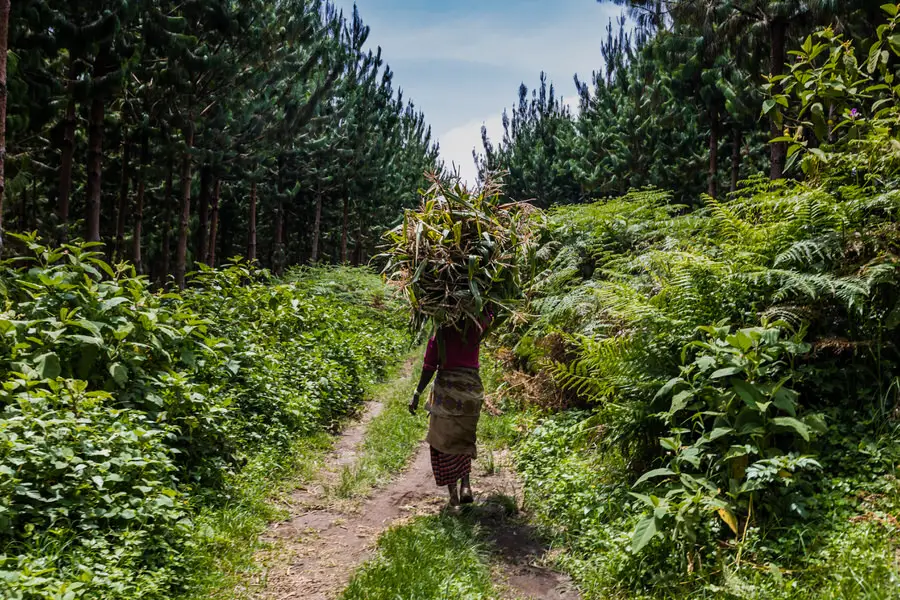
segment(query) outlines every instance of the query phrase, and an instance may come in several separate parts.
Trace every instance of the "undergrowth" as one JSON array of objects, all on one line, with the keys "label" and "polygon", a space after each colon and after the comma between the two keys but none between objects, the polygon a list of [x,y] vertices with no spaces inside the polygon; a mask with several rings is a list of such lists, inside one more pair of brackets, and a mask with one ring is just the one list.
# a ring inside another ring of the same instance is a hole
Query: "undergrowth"
[{"label": "undergrowth", "polygon": [[22,238],[31,255],[0,263],[0,591],[0,596],[14,600],[45,598],[170,598],[197,592],[213,562],[228,571],[241,561],[239,547],[267,516],[261,498],[276,487],[278,477],[294,469],[295,460],[314,455],[321,433],[335,428],[409,343],[404,324],[385,294],[369,295],[379,278],[364,270],[335,269],[298,273],[286,284],[243,264],[196,273],[188,290],[181,294],[156,292],[127,265],[110,266],[90,245],[48,249],[33,237]]},{"label": "undergrowth", "polygon": [[[900,598],[900,422],[900,352],[900,187],[897,136],[900,131],[900,87],[893,86],[896,46],[888,43],[900,23],[898,6],[884,6],[893,20],[878,31],[867,65],[850,43],[830,29],[809,38],[784,76],[769,87],[791,137],[793,163],[806,174],[802,182],[754,177],[728,198],[706,198],[698,211],[672,204],[669,192],[649,189],[587,205],[557,208],[549,215],[535,267],[538,273],[529,291],[531,322],[502,332],[506,393],[544,413],[516,450],[518,468],[525,479],[529,505],[565,551],[557,561],[574,575],[587,598],[741,598]],[[803,130],[823,106],[836,124],[828,144],[808,149]]]}]

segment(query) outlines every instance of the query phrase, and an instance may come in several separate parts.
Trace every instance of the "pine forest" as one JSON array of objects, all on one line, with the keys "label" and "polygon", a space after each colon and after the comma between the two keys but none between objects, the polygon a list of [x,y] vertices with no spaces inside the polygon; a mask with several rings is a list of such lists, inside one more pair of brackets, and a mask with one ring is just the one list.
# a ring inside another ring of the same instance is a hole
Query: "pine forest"
[{"label": "pine forest", "polygon": [[[438,143],[424,111],[404,92],[362,3],[348,10],[326,0],[0,0],[0,597],[4,600],[602,600],[891,600],[900,593],[900,4],[866,0],[599,0],[622,15],[596,33],[595,71],[562,82],[539,70],[511,94],[498,131],[484,125],[471,159],[478,178],[468,181]],[[441,453],[432,437],[452,372],[438,366],[432,394],[425,344],[443,366],[454,351],[446,336],[470,336],[477,323],[480,357],[471,503],[435,485]],[[479,90],[458,80],[459,98]]]}]

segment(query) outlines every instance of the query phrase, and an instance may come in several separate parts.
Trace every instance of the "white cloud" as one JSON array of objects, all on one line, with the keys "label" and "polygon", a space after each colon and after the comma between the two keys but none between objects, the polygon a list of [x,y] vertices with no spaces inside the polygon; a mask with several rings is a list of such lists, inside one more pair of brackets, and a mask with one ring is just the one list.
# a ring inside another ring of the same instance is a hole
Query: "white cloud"
[{"label": "white cloud", "polygon": [[[502,136],[501,113],[515,101],[518,85],[523,81],[532,87],[539,83],[539,73],[545,72],[575,112],[579,104],[571,77],[577,73],[587,82],[602,65],[601,46],[609,22],[623,13],[623,7],[609,3],[598,4],[590,0],[554,0],[552,9],[533,13],[534,3],[523,3],[519,14],[512,17],[489,9],[449,15],[445,12],[432,16],[420,7],[380,9],[380,0],[358,0],[363,17],[372,28],[371,45],[381,45],[386,62],[395,63],[396,84],[406,89],[435,128],[445,162],[459,167],[462,177],[471,184],[476,181],[477,173],[472,157],[472,149],[482,152],[481,127],[486,123],[490,139],[496,144]],[[349,8],[353,0],[338,0]]]},{"label": "white cloud", "polygon": [[[480,120],[473,120],[453,128],[438,137],[440,144],[441,154],[448,167],[452,165],[459,168],[462,179],[471,185],[477,181],[477,172],[472,155],[473,148],[480,154],[484,152],[481,135],[481,126],[486,126],[490,141],[495,145],[501,140],[503,135],[502,118],[502,110],[498,110],[496,114]],[[567,96],[562,99],[576,114],[579,110],[579,98],[575,96]]]},{"label": "white cloud", "polygon": [[501,15],[482,14],[464,18],[460,17],[412,28],[409,22],[404,20],[373,23],[373,30],[387,57],[391,61],[406,60],[429,61],[459,61],[534,73],[535,80],[542,69],[558,81],[569,78],[577,72],[586,77],[600,65],[600,46],[609,20],[622,14],[622,7],[609,4],[579,4],[558,11],[558,16],[553,20],[534,24],[529,27],[514,27]]},{"label": "white cloud", "polygon": [[503,135],[501,110],[496,115],[485,119],[470,121],[450,130],[439,137],[442,157],[449,167],[453,166],[458,167],[463,180],[470,184],[474,184],[477,179],[477,172],[472,155],[473,148],[478,150],[479,154],[483,152],[481,129],[483,125],[487,127],[489,137],[495,144]]}]

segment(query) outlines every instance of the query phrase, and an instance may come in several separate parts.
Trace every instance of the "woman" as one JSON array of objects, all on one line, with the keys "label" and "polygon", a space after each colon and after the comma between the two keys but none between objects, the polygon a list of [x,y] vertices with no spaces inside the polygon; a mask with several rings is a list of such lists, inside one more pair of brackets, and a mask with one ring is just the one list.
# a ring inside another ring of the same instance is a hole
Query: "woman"
[{"label": "woman", "polygon": [[422,373],[417,389],[409,406],[410,412],[415,415],[421,395],[436,373],[437,377],[426,409],[430,415],[427,440],[431,447],[431,461],[436,484],[448,487],[451,506],[473,502],[470,480],[471,462],[476,456],[476,432],[484,395],[479,370],[480,345],[490,321],[490,316],[478,324],[470,322],[461,330],[451,326],[442,327],[429,341],[425,355]]}]

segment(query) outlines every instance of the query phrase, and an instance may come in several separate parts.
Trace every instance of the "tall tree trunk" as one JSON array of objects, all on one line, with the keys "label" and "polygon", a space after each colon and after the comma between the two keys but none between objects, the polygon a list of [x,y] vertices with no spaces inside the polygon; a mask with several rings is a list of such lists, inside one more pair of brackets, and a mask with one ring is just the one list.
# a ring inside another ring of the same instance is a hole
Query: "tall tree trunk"
[{"label": "tall tree trunk", "polygon": [[215,248],[215,254],[223,259],[227,260],[237,255],[234,249],[235,239],[235,222],[234,201],[225,203],[223,199],[220,195],[217,235],[218,235],[217,248]]},{"label": "tall tree trunk", "polygon": [[210,188],[212,176],[211,168],[207,165],[203,165],[200,170],[200,187],[198,199],[198,208],[199,224],[197,235],[195,254],[195,261],[200,262],[207,263],[207,234],[209,223],[209,206]]},{"label": "tall tree trunk", "polygon": [[310,262],[314,264],[318,261],[320,235],[322,206],[322,195],[320,191],[316,196],[315,219],[314,224],[312,246]]},{"label": "tall tree trunk", "polygon": [[74,161],[76,121],[76,113],[75,84],[78,76],[77,61],[74,55],[70,53],[67,87],[68,100],[63,125],[63,138],[62,143],[58,195],[58,216],[60,229],[59,238],[60,243],[68,243],[69,229],[70,202],[72,183],[72,176]]},{"label": "tall tree trunk", "polygon": [[184,132],[185,140],[185,150],[182,158],[181,179],[182,190],[181,194],[180,219],[178,243],[176,253],[176,260],[175,273],[176,283],[179,289],[184,289],[187,269],[187,248],[188,244],[191,208],[191,197],[192,175],[191,152],[194,140],[194,131],[193,118],[189,114]]},{"label": "tall tree trunk", "polygon": [[349,198],[345,195],[343,203],[343,219],[342,228],[341,249],[340,260],[341,264],[347,264],[348,258],[347,253],[349,218]]},{"label": "tall tree trunk", "polygon": [[280,194],[276,191],[277,197],[275,211],[274,235],[272,260],[273,270],[276,275],[281,275],[283,270],[284,262],[284,219],[283,200]]},{"label": "tall tree trunk", "polygon": [[144,202],[146,183],[145,179],[146,175],[146,167],[150,159],[149,150],[149,137],[148,132],[144,131],[141,138],[141,144],[140,165],[138,175],[136,198],[135,220],[133,236],[132,259],[137,273],[141,275],[143,271],[142,256],[142,235]]},{"label": "tall tree trunk", "polygon": [[163,286],[167,286],[168,282],[168,278],[171,273],[171,230],[173,198],[174,191],[173,184],[174,160],[170,154],[167,163],[167,175],[165,184],[163,217],[162,268],[162,277],[160,282]]},{"label": "tall tree trunk", "polygon": [[21,200],[18,209],[18,221],[15,227],[20,232],[27,232],[27,217],[29,210],[29,192],[27,184],[22,188]]},{"label": "tall tree trunk", "polygon": [[5,191],[5,173],[6,139],[7,90],[7,64],[10,0],[0,0],[0,256],[2,256],[3,248],[3,210]]},{"label": "tall tree trunk", "polygon": [[[781,19],[775,19],[770,25],[771,49],[771,74],[775,76],[783,74],[785,61],[787,22]],[[772,180],[783,179],[787,156],[787,143],[779,142],[771,145],[770,153],[771,159],[771,167],[770,176]],[[770,131],[772,139],[782,136],[782,132],[775,119],[770,118]]]},{"label": "tall tree trunk", "polygon": [[210,221],[209,244],[206,254],[206,263],[211,267],[215,267],[216,261],[216,248],[218,229],[221,186],[221,181],[216,179],[214,186],[214,190],[212,198],[212,204]]},{"label": "tall tree trunk", "polygon": [[738,184],[740,177],[741,159],[742,131],[739,125],[734,125],[732,137],[732,151],[731,174],[731,181],[730,190],[732,193],[737,191]]},{"label": "tall tree trunk", "polygon": [[357,215],[356,242],[354,252],[353,266],[358,266],[362,263],[363,245],[361,224],[362,220],[362,215]]},{"label": "tall tree trunk", "polygon": [[257,258],[257,183],[253,182],[251,185],[250,202],[248,251],[247,252],[249,262],[252,263],[256,262]]},{"label": "tall tree trunk", "polygon": [[116,232],[115,255],[117,261],[124,261],[126,257],[125,242],[124,238],[125,234],[126,216],[128,205],[129,183],[129,169],[131,146],[128,139],[127,132],[123,132],[122,170],[121,174],[120,191],[117,211]]},{"label": "tall tree trunk", "polygon": [[[102,94],[96,94],[91,102],[89,122],[88,156],[87,161],[87,191],[86,240],[90,242],[101,242],[100,224],[102,189],[102,169],[104,126],[106,99]],[[93,79],[96,80],[106,75],[108,71],[109,53],[111,49],[105,44],[100,50],[95,60],[93,75]]]},{"label": "tall tree trunk", "polygon": [[708,195],[716,199],[718,192],[717,180],[718,170],[718,156],[719,114],[718,106],[714,106],[709,109],[710,127],[709,152]]}]

